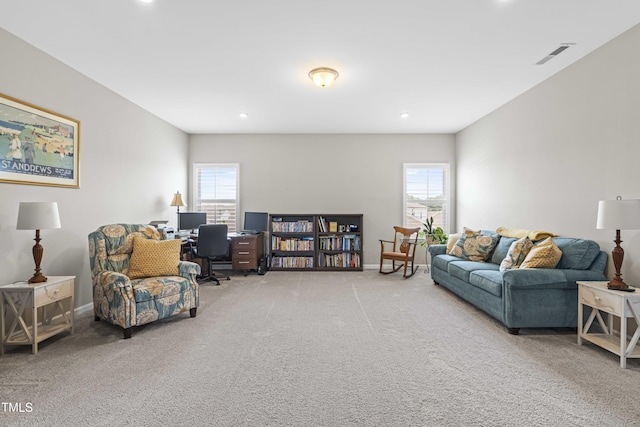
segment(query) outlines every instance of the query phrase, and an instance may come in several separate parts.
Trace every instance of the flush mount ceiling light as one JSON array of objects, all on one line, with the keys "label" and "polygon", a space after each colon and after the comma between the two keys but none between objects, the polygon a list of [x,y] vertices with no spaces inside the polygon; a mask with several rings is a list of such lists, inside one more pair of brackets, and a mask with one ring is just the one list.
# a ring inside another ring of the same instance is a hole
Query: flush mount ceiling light
[{"label": "flush mount ceiling light", "polygon": [[316,68],[310,71],[308,75],[317,86],[321,87],[325,87],[331,85],[333,81],[337,79],[339,75],[337,71],[331,68],[323,67],[319,67],[321,68]]}]

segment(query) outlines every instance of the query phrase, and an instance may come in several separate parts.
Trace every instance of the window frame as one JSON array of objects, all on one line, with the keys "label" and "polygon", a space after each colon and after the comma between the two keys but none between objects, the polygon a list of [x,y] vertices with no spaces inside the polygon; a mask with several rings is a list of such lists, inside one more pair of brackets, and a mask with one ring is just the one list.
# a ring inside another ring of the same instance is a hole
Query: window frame
[{"label": "window frame", "polygon": [[[408,228],[409,224],[407,222],[408,203],[409,199],[408,196],[407,173],[409,169],[415,169],[419,168],[426,169],[442,169],[444,177],[444,190],[445,194],[443,198],[444,212],[442,228],[446,234],[450,234],[451,222],[451,189],[450,191],[451,180],[450,169],[451,171],[450,163],[440,162],[434,163],[427,162],[423,163],[403,163],[403,183],[402,220],[403,226]],[[423,232],[424,226],[421,224],[421,229],[420,236],[424,239],[424,234]],[[424,223],[429,216],[427,216],[420,222]],[[439,223],[437,226],[441,226]]]},{"label": "window frame", "polygon": [[[205,162],[203,163],[193,163],[192,176],[193,181],[192,198],[193,203],[191,208],[195,211],[200,211],[203,200],[209,203],[235,203],[235,208],[234,221],[233,225],[229,225],[229,232],[237,232],[239,225],[240,199],[240,163],[217,163]],[[215,169],[217,168],[231,168],[235,169],[235,199],[202,199],[200,196],[200,185],[199,176],[202,169]],[[207,223],[213,224],[217,223],[217,217],[210,218],[211,215],[207,214]]]}]

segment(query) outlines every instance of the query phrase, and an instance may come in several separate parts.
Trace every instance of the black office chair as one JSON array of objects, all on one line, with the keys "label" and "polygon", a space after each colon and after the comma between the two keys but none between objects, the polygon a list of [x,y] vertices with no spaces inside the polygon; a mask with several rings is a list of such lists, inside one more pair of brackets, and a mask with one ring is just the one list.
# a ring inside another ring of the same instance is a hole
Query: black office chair
[{"label": "black office chair", "polygon": [[[215,276],[213,269],[214,264],[229,264],[231,260],[229,249],[229,244],[227,236],[228,226],[225,224],[208,224],[199,226],[198,236],[196,246],[191,245],[191,252],[194,257],[207,260],[208,266],[208,276],[203,276],[198,280],[213,280],[218,286],[220,283],[218,277]],[[228,274],[225,279],[230,280]]]}]

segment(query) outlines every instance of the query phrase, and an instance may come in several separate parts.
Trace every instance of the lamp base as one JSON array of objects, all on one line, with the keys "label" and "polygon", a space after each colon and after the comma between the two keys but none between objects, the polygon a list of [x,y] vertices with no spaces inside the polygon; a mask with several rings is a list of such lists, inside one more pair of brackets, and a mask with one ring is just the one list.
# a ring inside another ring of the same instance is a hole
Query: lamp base
[{"label": "lamp base", "polygon": [[627,292],[635,292],[635,288],[630,287],[620,279],[614,278],[608,284],[608,289]]},{"label": "lamp base", "polygon": [[35,274],[34,275],[34,276],[28,280],[28,283],[31,284],[36,284],[45,282],[48,280],[47,277],[46,277],[39,272]]}]

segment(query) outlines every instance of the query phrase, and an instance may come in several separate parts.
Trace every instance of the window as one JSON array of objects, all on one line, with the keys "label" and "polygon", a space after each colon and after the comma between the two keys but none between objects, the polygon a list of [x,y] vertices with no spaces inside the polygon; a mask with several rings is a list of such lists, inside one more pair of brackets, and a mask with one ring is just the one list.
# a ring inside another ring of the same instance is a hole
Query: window
[{"label": "window", "polygon": [[423,228],[423,224],[430,217],[434,218],[433,227],[442,227],[445,233],[449,233],[450,220],[449,197],[449,164],[433,163],[405,163],[404,168],[404,195],[403,200],[404,226],[409,228],[418,227]]},{"label": "window", "polygon": [[207,223],[227,224],[230,232],[237,232],[237,225],[239,198],[239,164],[194,164],[194,211],[203,212],[207,212]]}]

